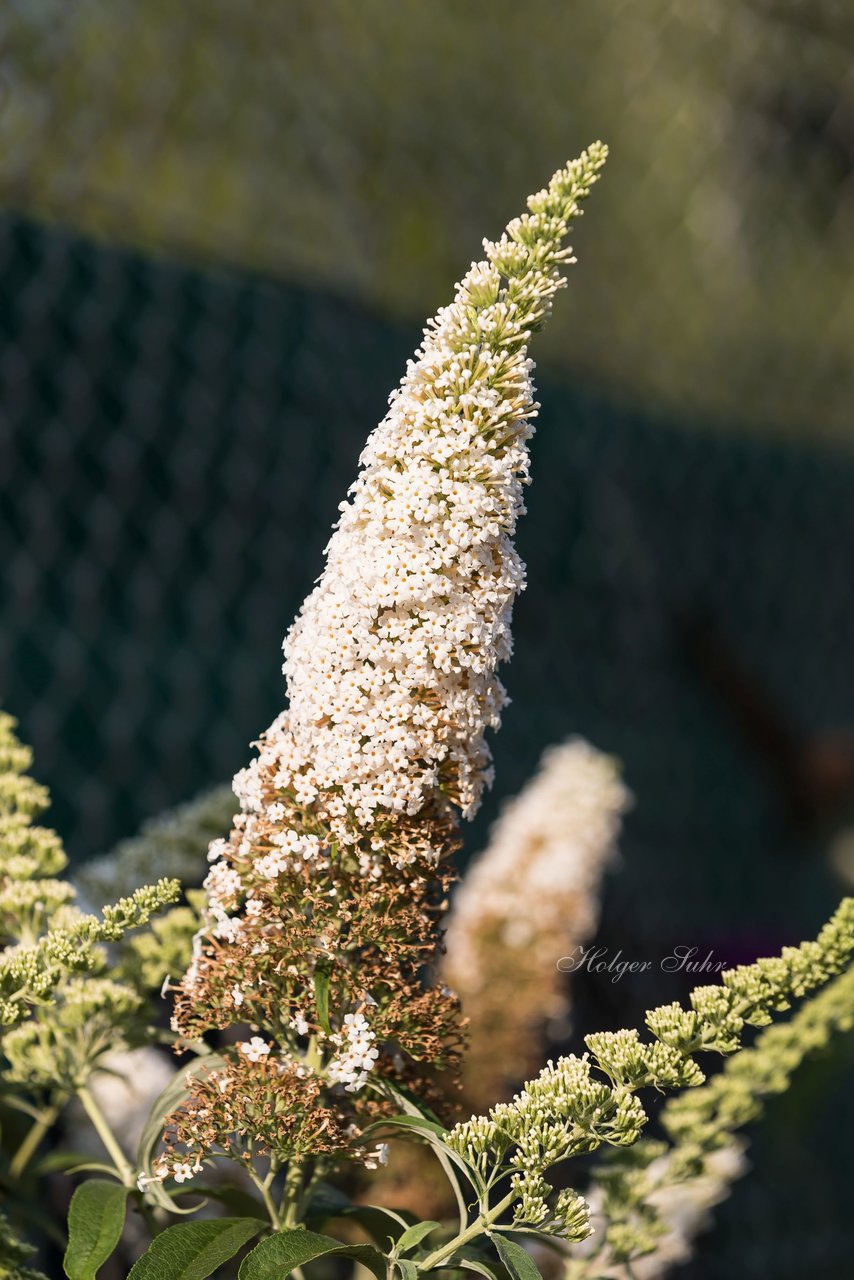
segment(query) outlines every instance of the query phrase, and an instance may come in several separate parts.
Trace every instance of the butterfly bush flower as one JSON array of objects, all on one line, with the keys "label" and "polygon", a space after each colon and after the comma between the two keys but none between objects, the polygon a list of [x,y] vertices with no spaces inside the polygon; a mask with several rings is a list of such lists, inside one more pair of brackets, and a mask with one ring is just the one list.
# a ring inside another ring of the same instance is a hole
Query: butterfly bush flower
[{"label": "butterfly bush flower", "polygon": [[[205,1129],[196,1151],[233,1142],[237,1111],[250,1098],[256,1111],[272,1104],[266,1093],[276,1064],[302,1063],[331,1119],[323,1132],[350,1134],[356,1105],[370,1108],[371,1083],[393,1078],[430,1093],[432,1075],[455,1064],[462,1034],[457,1000],[446,987],[425,987],[423,974],[435,955],[460,816],[473,814],[491,774],[485,731],[497,727],[506,697],[496,669],[509,656],[511,605],[524,585],[524,569],[512,541],[528,476],[528,446],[535,409],[527,342],[547,316],[572,252],[563,241],[607,154],[596,144],[554,177],[463,277],[452,302],[427,326],[421,347],[362,454],[361,467],[327,549],[326,567],[284,643],[288,706],[262,737],[256,759],[234,779],[240,807],[230,837],[211,846],[205,921],[177,998],[174,1025],[185,1036],[244,1022],[276,1048],[259,1064],[232,1053],[219,1096],[197,1125],[198,1100],[185,1107],[174,1134],[177,1143]],[[273,1159],[287,1159],[303,1139],[290,1124],[288,1141],[274,1144]]]},{"label": "butterfly bush flower", "polygon": [[542,1062],[542,1031],[547,1022],[565,1017],[568,1007],[558,959],[589,939],[598,922],[601,878],[613,859],[621,820],[631,800],[614,760],[577,738],[545,751],[538,774],[506,808],[494,828],[488,848],[474,863],[456,894],[446,934],[445,977],[458,993],[471,1026],[464,1075],[466,1100],[475,1108],[495,1100],[521,1081]]},{"label": "butterfly bush flower", "polygon": [[[427,326],[422,345],[361,457],[362,468],[327,549],[327,566],[283,645],[289,706],[266,733],[260,755],[234,782],[245,819],[245,841],[282,824],[280,792],[321,813],[340,843],[365,850],[367,866],[380,853],[396,862],[417,856],[414,847],[386,837],[384,826],[393,814],[417,815],[441,793],[469,817],[476,809],[491,772],[484,731],[497,727],[507,697],[495,670],[511,653],[510,621],[513,602],[524,585],[524,568],[512,541],[528,476],[528,443],[536,410],[526,343],[548,314],[553,296],[565,282],[557,269],[572,257],[561,241],[604,160],[605,148],[598,145],[554,177],[549,188],[528,200],[531,212],[513,221],[498,242],[484,242],[487,260],[474,264],[457,287],[456,299]],[[322,842],[309,838],[304,858],[323,857]]]}]

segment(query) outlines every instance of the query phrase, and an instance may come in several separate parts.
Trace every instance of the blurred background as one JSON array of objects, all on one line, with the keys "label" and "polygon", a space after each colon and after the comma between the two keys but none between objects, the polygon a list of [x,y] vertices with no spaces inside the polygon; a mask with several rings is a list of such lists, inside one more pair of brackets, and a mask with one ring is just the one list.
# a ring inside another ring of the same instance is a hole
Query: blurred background
[{"label": "blurred background", "polygon": [[[514,701],[494,745],[497,786],[467,837],[467,857],[479,848],[503,798],[520,789],[546,744],[577,732],[620,757],[636,802],[605,902],[600,942],[653,960],[683,942],[741,961],[812,933],[834,906],[853,856],[846,832],[854,811],[854,599],[848,585],[854,542],[854,10],[843,0],[667,0],[402,2],[167,0],[7,0],[0,22],[0,447],[2,459],[0,697],[36,750],[36,773],[54,792],[53,818],[76,859],[99,853],[158,811],[230,776],[282,704],[280,639],[320,569],[322,550],[365,441],[431,315],[481,248],[564,161],[597,136],[611,144],[611,160],[574,239],[580,261],[535,352],[542,412],[533,446],[534,479],[520,541],[531,583],[517,610],[515,659],[504,675]],[[850,1280],[854,1235],[850,1170],[852,1045],[810,1067],[757,1133],[749,1173],[680,1277]],[[618,996],[591,981],[581,1003],[591,1024],[617,1023],[680,990],[624,980]]]}]

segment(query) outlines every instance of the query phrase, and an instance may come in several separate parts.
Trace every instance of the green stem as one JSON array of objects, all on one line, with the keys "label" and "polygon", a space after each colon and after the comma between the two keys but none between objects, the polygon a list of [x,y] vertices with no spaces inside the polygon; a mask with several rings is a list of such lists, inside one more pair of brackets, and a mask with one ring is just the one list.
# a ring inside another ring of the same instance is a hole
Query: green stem
[{"label": "green stem", "polygon": [[132,1187],[136,1185],[133,1168],[128,1161],[106,1118],[87,1087],[81,1085],[77,1091],[77,1095],[105,1148],[112,1159],[116,1171],[125,1186]]},{"label": "green stem", "polygon": [[301,1197],[303,1160],[293,1156],[288,1165],[280,1211],[284,1215],[283,1222],[286,1227],[292,1227],[297,1223]]},{"label": "green stem", "polygon": [[439,1265],[452,1255],[456,1250],[481,1234],[491,1226],[505,1209],[516,1199],[515,1193],[511,1192],[506,1195],[497,1205],[483,1213],[468,1227],[450,1241],[436,1249],[418,1264],[420,1272],[430,1270]]},{"label": "green stem", "polygon": [[[269,1216],[271,1224],[276,1231],[280,1230],[282,1225],[281,1220],[270,1190],[271,1176],[264,1180],[257,1175],[251,1165],[247,1164],[246,1171],[261,1194],[264,1204]],[[271,1174],[275,1177],[275,1170],[271,1168]]]},{"label": "green stem", "polygon": [[158,1233],[159,1227],[156,1215],[151,1205],[147,1203],[144,1194],[140,1194],[136,1202],[136,1206],[152,1241]]},{"label": "green stem", "polygon": [[59,1107],[53,1106],[44,1110],[31,1126],[15,1154],[10,1164],[10,1172],[15,1179],[19,1178],[35,1153],[41,1141],[53,1125],[59,1113]]},{"label": "green stem", "polygon": [[310,1204],[312,1196],[317,1186],[323,1179],[327,1167],[325,1162],[318,1160],[315,1164],[313,1171],[304,1188],[299,1198],[297,1206],[297,1220],[301,1221]]}]

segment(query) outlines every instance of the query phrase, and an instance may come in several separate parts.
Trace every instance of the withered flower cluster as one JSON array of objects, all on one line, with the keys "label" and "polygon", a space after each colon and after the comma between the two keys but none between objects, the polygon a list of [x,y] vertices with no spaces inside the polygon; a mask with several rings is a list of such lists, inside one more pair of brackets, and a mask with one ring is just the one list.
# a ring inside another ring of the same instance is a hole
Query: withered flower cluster
[{"label": "withered flower cluster", "polygon": [[[316,812],[285,798],[268,777],[269,801],[288,810],[286,820],[255,822],[253,844],[246,848],[240,814],[207,883],[213,924],[197,944],[197,955],[179,990],[175,1008],[175,1027],[186,1037],[202,1036],[207,1030],[246,1026],[245,1036],[215,1073],[193,1077],[193,1095],[172,1121],[171,1140],[193,1154],[192,1164],[218,1149],[241,1156],[267,1153],[281,1164],[294,1155],[313,1153],[372,1159],[355,1141],[363,1121],[373,1119],[384,1109],[381,1096],[363,1089],[369,1076],[378,1083],[390,1077],[429,1098],[436,1098],[435,1073],[455,1069],[463,1046],[459,1002],[446,987],[425,985],[425,970],[435,957],[439,914],[444,910],[457,829],[448,806],[438,802],[417,819],[395,814],[384,825],[385,834],[416,855],[403,865],[366,863],[364,850],[341,850]],[[281,831],[311,836],[318,843],[315,857],[282,857]],[[174,1163],[183,1165],[188,1157],[175,1155]]]}]

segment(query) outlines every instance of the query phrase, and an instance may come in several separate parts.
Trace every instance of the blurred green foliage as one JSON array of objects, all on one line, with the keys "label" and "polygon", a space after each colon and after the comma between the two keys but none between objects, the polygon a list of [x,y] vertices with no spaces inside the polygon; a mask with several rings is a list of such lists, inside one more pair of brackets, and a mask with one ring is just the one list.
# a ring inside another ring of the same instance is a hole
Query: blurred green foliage
[{"label": "blurred green foliage", "polygon": [[595,136],[610,142],[613,156],[593,226],[581,228],[582,261],[572,285],[575,295],[544,342],[544,362],[641,402],[728,423],[839,438],[849,429],[854,366],[850,355],[854,294],[849,285],[854,259],[854,10],[842,0],[659,0],[582,3],[578,0],[429,0],[287,0],[144,0],[12,0],[5,14],[5,108],[0,117],[0,205],[186,259],[221,260],[360,297],[403,319],[431,313],[476,252],[483,231],[497,231],[525,191]]}]

